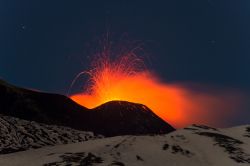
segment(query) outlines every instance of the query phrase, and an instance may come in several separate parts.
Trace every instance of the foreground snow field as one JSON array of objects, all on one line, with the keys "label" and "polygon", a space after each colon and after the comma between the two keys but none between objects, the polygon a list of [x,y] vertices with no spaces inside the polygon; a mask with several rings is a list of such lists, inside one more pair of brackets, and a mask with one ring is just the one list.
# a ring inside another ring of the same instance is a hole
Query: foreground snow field
[{"label": "foreground snow field", "polygon": [[165,135],[137,136],[119,136],[86,141],[84,142],[53,146],[13,153],[0,155],[0,165],[9,166],[17,166],[21,165],[25,166],[34,165],[34,166],[41,165],[47,166],[54,165],[93,165],[104,166],[113,165],[122,166],[126,165],[131,166],[162,166],[166,165],[175,166],[211,166],[223,166],[250,165],[250,126],[242,126],[225,129],[217,129],[199,125],[193,125],[188,127]]},{"label": "foreground snow field", "polygon": [[85,141],[93,139],[101,138],[102,136],[98,135],[94,135],[93,132],[87,132],[83,131],[75,130],[71,128],[67,127],[52,125],[48,125],[32,121],[28,121],[17,118],[6,116],[0,114],[0,154],[4,154],[16,152],[34,148],[40,148],[45,146],[63,144],[73,143]]}]

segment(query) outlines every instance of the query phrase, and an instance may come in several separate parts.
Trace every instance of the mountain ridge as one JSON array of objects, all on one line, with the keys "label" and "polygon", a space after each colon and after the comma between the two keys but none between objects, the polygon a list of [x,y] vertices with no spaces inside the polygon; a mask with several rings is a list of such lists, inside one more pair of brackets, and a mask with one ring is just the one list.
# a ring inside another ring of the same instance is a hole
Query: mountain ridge
[{"label": "mountain ridge", "polygon": [[177,166],[189,165],[196,166],[216,166],[220,165],[235,166],[248,166],[250,163],[250,136],[248,138],[250,125],[240,126],[222,129],[223,128],[213,128],[208,126],[194,124],[182,129],[177,130],[168,134],[156,135],[138,136],[130,135],[110,137],[99,139],[90,140],[83,142],[64,145],[59,145],[28,150],[26,151],[3,155],[0,155],[0,165],[12,166],[25,165],[42,165],[46,166],[53,165],[94,165],[98,166],[109,165],[118,165],[123,166],[127,165],[148,166],[176,165]]},{"label": "mountain ridge", "polygon": [[95,135],[94,133],[86,131],[80,131],[72,129],[68,127],[52,125],[48,125],[31,121],[24,120],[17,118],[6,116],[0,114],[0,154],[6,154],[31,149],[35,149],[47,146],[62,144],[67,144],[72,143],[81,142],[93,139],[104,138],[100,135]]},{"label": "mountain ridge", "polygon": [[[146,134],[159,134],[168,133],[176,130],[170,125],[156,115],[148,108],[142,104],[132,103],[124,101],[112,101],[101,105],[93,109],[89,109],[76,103],[69,98],[63,95],[38,92],[13,86],[4,81],[0,81],[0,113],[6,115],[37,122],[53,125],[67,126],[79,130],[88,131],[92,131],[97,134],[108,136],[123,135],[127,135],[131,134],[135,135]],[[135,110],[133,111],[125,111],[127,110]]]}]

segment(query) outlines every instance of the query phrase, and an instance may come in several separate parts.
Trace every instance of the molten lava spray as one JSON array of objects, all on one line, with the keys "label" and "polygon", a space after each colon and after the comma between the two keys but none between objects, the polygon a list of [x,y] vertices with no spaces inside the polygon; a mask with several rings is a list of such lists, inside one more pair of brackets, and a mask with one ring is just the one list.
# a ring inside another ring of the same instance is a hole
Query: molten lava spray
[{"label": "molten lava spray", "polygon": [[89,108],[93,108],[109,101],[116,100],[120,100],[144,104],[150,108],[153,112],[170,124],[177,128],[186,126],[190,124],[197,123],[206,124],[214,126],[223,126],[227,115],[227,116],[231,115],[233,107],[234,109],[238,102],[238,96],[234,94],[226,94],[222,92],[214,94],[210,94],[199,92],[195,92],[184,86],[163,83],[150,71],[146,70],[141,59],[137,57],[133,51],[128,52],[113,59],[109,56],[111,55],[108,49],[101,52],[94,62],[91,70],[82,72],[76,77],[72,84],[76,81],[77,78],[84,74],[85,74],[89,77],[89,81],[84,92],[72,95],[71,98],[72,99],[79,104]]}]

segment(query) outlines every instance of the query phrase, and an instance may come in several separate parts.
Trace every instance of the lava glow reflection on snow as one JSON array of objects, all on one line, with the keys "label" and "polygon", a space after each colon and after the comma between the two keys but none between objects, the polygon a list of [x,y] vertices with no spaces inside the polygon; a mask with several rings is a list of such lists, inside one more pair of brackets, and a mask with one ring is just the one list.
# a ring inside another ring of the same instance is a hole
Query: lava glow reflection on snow
[{"label": "lava glow reflection on snow", "polygon": [[143,65],[142,61],[134,54],[132,52],[121,56],[114,60],[110,59],[108,52],[104,51],[94,63],[91,70],[80,73],[76,78],[76,79],[83,74],[89,75],[89,83],[87,84],[87,88],[84,92],[72,95],[71,98],[72,99],[79,104],[89,108],[93,108],[109,101],[116,100],[120,100],[144,104],[150,108],[153,112],[172,125],[178,128],[186,126],[193,123],[209,124],[213,126],[222,126],[225,118],[231,114],[231,110],[235,108],[238,102],[238,98],[236,94],[229,95],[222,92],[218,94],[197,93],[184,86],[163,83],[153,74],[142,67]]}]

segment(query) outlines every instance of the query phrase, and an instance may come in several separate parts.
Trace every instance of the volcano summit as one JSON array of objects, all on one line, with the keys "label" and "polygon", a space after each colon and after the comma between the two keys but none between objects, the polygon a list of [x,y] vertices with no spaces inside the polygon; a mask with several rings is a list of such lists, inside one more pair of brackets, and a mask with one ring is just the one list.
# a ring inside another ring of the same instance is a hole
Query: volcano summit
[{"label": "volcano summit", "polygon": [[124,101],[111,101],[92,109],[88,109],[79,105],[65,96],[61,95],[38,92],[20,88],[13,86],[1,80],[0,85],[0,114],[6,115],[47,124],[66,126],[76,129],[86,131],[91,131],[97,134],[101,134],[105,136],[127,135],[134,134],[132,135],[151,134],[162,134],[174,131],[175,129],[156,115],[147,107],[141,104],[132,103]]}]

